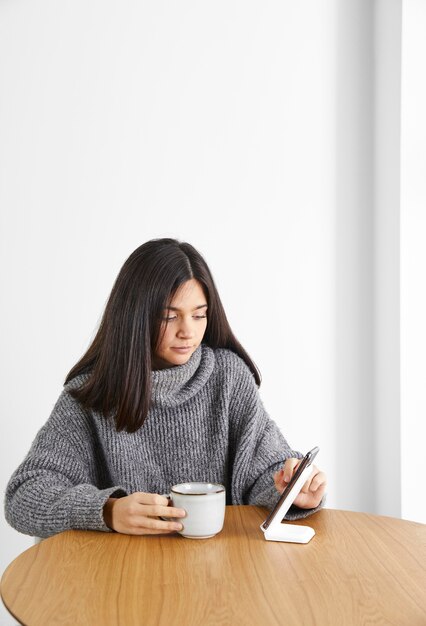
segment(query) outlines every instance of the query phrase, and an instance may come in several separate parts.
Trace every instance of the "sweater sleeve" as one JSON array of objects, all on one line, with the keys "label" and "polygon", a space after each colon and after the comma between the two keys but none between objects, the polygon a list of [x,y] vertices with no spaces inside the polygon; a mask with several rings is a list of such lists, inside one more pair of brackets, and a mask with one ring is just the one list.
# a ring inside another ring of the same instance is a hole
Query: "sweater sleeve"
[{"label": "sweater sleeve", "polygon": [[[273,474],[282,467],[286,459],[291,457],[302,458],[302,454],[292,449],[276,424],[268,415],[263,405],[254,379],[251,373],[245,365],[241,362],[230,405],[231,427],[231,459],[233,457],[231,486],[232,492],[232,502],[236,504],[251,504],[273,508],[278,500],[279,496],[274,483]],[[293,505],[286,514],[286,519],[297,519],[306,517],[322,507],[322,502],[319,507],[312,509],[302,509]]]},{"label": "sweater sleeve", "polygon": [[38,433],[25,459],[13,474],[7,486],[5,498],[5,516],[9,524],[21,533],[42,537],[46,537],[68,529],[85,529],[109,531],[103,519],[103,507],[109,497],[120,497],[127,494],[120,486],[96,487],[90,468],[90,436],[84,414],[74,398],[65,390],[61,395],[49,419]]}]

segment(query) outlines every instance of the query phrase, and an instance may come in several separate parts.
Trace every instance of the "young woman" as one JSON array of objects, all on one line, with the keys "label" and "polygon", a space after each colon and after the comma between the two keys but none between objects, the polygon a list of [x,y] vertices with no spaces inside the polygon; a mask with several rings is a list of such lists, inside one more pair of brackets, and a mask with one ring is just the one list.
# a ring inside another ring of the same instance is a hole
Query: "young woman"
[{"label": "young woman", "polygon": [[[67,529],[90,529],[135,534],[161,534],[174,532],[182,527],[179,521],[166,519],[184,517],[185,511],[170,506],[164,496],[173,484],[190,481],[216,482],[226,485],[227,504],[274,505],[302,455],[292,450],[276,425],[267,415],[258,394],[259,372],[231,331],[211,274],[203,258],[191,245],[171,239],[158,239],[147,242],[134,251],[123,266],[115,282],[98,331],[88,350],[67,376],[64,388],[48,420],[38,433],[26,458],[10,479],[6,493],[5,512],[8,522],[20,532],[45,537]],[[291,519],[306,516],[321,505],[326,483],[324,474],[316,468],[287,515]]]}]

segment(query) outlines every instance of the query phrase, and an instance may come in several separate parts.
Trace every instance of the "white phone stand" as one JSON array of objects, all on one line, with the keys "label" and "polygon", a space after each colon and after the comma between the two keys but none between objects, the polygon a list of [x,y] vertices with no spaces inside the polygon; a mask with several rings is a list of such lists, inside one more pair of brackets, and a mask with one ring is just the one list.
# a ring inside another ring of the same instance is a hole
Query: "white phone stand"
[{"label": "white phone stand", "polygon": [[302,473],[274,516],[266,531],[263,527],[263,523],[260,527],[264,534],[265,539],[269,541],[274,541],[298,543],[308,543],[315,534],[314,528],[306,526],[287,524],[281,521],[284,517],[306,481],[313,471],[313,466],[309,465]]}]

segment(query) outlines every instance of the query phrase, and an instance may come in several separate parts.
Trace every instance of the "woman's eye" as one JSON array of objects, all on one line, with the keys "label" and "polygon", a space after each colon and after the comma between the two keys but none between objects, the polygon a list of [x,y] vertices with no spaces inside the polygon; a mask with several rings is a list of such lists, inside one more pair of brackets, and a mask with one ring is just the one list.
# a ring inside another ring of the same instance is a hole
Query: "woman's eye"
[{"label": "woman's eye", "polygon": [[[176,315],[172,315],[168,316],[164,316],[161,321],[170,322],[174,321],[178,319],[178,316]],[[199,315],[194,315],[192,316],[194,320],[199,320],[207,318],[207,314],[201,314]]]}]

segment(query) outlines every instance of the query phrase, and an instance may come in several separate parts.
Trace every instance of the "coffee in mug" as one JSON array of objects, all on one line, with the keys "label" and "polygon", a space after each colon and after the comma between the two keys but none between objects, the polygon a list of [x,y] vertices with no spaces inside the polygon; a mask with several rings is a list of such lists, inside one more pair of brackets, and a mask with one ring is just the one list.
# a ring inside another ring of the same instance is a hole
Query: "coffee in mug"
[{"label": "coffee in mug", "polygon": [[177,508],[183,508],[186,512],[186,517],[176,519],[183,525],[183,529],[179,532],[183,537],[203,539],[212,537],[221,531],[223,527],[225,513],[226,497],[225,487],[220,484],[197,482],[189,482],[175,485],[171,488],[170,497],[172,505]]}]

